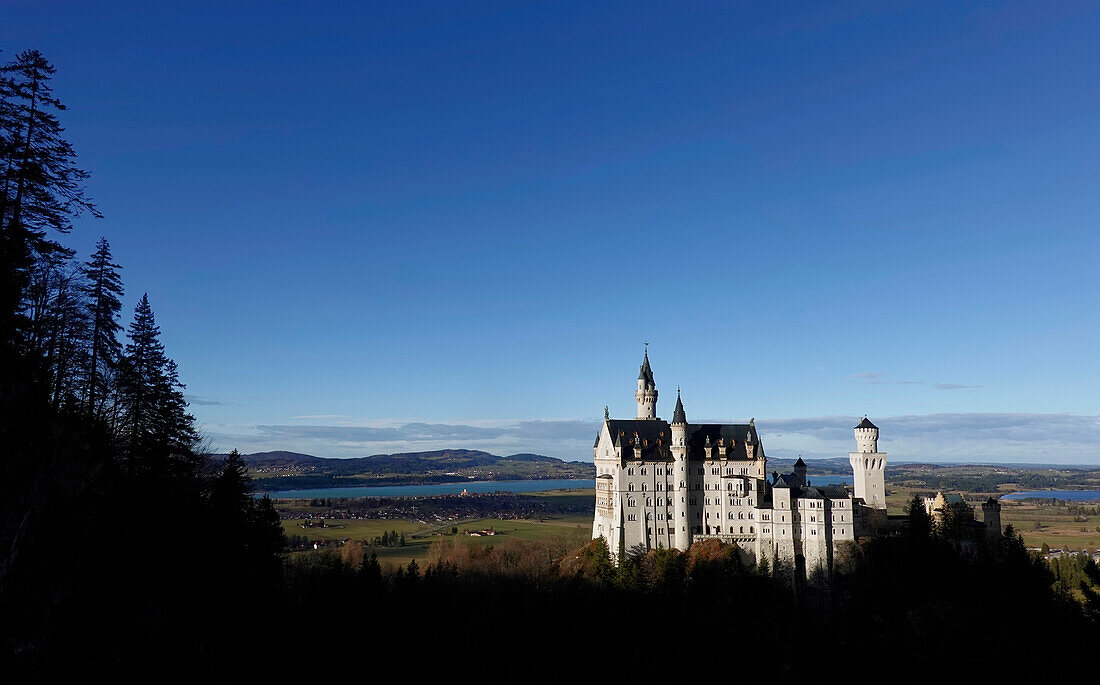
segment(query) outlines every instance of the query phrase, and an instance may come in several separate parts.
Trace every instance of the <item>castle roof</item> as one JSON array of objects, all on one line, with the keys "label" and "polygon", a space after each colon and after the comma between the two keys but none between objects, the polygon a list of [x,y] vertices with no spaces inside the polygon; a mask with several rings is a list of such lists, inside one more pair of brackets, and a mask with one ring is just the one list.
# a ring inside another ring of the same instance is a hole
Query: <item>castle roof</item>
[{"label": "castle roof", "polygon": [[644,354],[643,364],[641,364],[638,379],[646,381],[649,384],[655,384],[654,378],[648,357],[648,353],[647,350]]},{"label": "castle roof", "polygon": [[873,424],[865,415],[862,421],[854,428],[859,429],[864,429],[868,428],[873,429],[879,428]]},{"label": "castle roof", "polygon": [[808,466],[806,464],[800,456],[795,463],[794,466],[797,467],[804,467]]},{"label": "castle roof", "polygon": [[[667,460],[672,458],[668,449],[671,441],[671,425],[664,420],[611,419],[606,422],[615,446],[624,448],[624,457],[634,459],[634,438],[637,436],[643,460]],[[726,447],[740,447],[730,457],[737,459],[745,459],[744,445],[746,437],[751,435],[753,444],[753,456],[759,456],[761,447],[754,424],[687,424],[686,437],[687,456],[690,461],[700,461],[706,458],[705,450],[708,436],[715,458],[719,455],[718,446],[719,438]]]}]

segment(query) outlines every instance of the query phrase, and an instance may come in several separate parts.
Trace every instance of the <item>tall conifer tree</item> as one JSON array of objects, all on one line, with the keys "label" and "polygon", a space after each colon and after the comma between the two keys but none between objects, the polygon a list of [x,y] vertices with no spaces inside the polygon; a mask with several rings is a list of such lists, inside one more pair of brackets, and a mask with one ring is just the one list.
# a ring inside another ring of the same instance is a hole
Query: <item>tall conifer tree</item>
[{"label": "tall conifer tree", "polygon": [[122,349],[119,334],[122,328],[118,320],[121,307],[123,288],[119,271],[121,267],[113,262],[109,244],[106,238],[100,237],[96,251],[83,268],[86,281],[85,292],[87,296],[91,324],[85,397],[85,411],[92,418],[99,418],[101,405],[108,393],[107,383],[114,375],[117,369]]},{"label": "tall conifer tree", "polygon": [[135,309],[135,316],[128,332],[129,340],[120,366],[119,385],[123,413],[120,436],[126,445],[127,465],[131,470],[138,466],[136,459],[144,458],[151,467],[158,460],[189,452],[196,441],[192,417],[185,412],[187,404],[182,392],[184,386],[179,382],[176,364],[166,356],[152,309],[145,293]]},{"label": "tall conifer tree", "polygon": [[9,344],[25,319],[21,314],[22,301],[35,260],[57,254],[71,255],[71,251],[46,236],[49,231],[65,233],[72,228],[72,219],[85,211],[99,217],[93,201],[86,196],[84,185],[89,173],[76,167],[74,150],[62,135],[64,131],[55,113],[65,110],[65,106],[53,96],[49,82],[56,70],[37,50],[27,50],[0,69],[0,315],[4,320],[0,330]]}]

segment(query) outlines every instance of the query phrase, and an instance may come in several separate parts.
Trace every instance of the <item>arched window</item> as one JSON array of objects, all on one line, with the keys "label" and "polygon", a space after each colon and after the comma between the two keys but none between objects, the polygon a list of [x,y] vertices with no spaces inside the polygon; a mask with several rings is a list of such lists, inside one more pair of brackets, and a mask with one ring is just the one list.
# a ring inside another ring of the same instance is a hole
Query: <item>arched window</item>
[{"label": "arched window", "polygon": [[632,491],[631,492],[635,490],[635,484],[631,482],[631,483],[628,484],[628,491]]}]

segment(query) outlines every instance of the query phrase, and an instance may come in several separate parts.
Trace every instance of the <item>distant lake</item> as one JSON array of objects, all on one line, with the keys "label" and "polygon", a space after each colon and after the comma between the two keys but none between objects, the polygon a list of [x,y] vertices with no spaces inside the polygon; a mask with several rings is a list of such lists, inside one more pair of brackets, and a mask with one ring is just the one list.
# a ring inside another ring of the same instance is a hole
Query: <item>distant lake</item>
[{"label": "distant lake", "polygon": [[1004,496],[1000,499],[1013,500],[1017,500],[1029,498],[1057,499],[1077,501],[1083,501],[1100,500],[1100,490],[1043,490],[1039,491],[1023,491]]},{"label": "distant lake", "polygon": [[[564,489],[583,489],[594,488],[595,479],[561,479],[549,480],[476,481],[419,485],[391,486],[365,486],[318,488],[274,491],[266,493],[254,493],[258,498],[266,494],[273,499],[296,499],[417,496],[451,494],[458,494],[465,490],[469,493],[511,492],[515,493],[536,492]],[[846,476],[808,476],[812,485],[829,485],[850,484],[851,478]]]},{"label": "distant lake", "polygon": [[829,476],[817,475],[808,475],[807,478],[811,487],[815,486],[836,485],[851,485],[852,480],[852,476],[834,475]]},{"label": "distant lake", "polygon": [[475,481],[418,485],[390,486],[365,486],[318,488],[276,491],[265,493],[254,493],[258,498],[266,494],[273,499],[293,499],[417,496],[451,494],[458,494],[465,490],[469,493],[515,492],[538,492],[563,489],[582,489],[595,488],[595,479],[561,479],[556,480]]}]

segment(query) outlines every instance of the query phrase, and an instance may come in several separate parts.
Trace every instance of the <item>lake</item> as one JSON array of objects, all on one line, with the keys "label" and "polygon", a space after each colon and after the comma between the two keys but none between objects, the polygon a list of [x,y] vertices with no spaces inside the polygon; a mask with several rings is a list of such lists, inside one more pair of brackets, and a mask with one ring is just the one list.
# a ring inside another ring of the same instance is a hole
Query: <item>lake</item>
[{"label": "lake", "polygon": [[[390,486],[365,486],[318,488],[275,491],[266,493],[255,493],[258,498],[266,494],[273,499],[294,499],[416,496],[452,494],[458,494],[465,490],[469,493],[511,492],[516,493],[539,492],[564,489],[593,489],[596,482],[592,479],[560,479],[552,480],[474,481],[420,485]],[[850,484],[851,476],[814,476],[810,475],[809,479],[812,485]]]},{"label": "lake", "polygon": [[553,480],[475,481],[419,485],[334,487],[275,491],[267,493],[256,493],[256,496],[268,495],[273,499],[290,499],[378,497],[417,496],[451,494],[458,494],[465,490],[469,493],[511,492],[515,493],[536,492],[564,489],[594,489],[595,479],[560,479]]},{"label": "lake", "polygon": [[1013,500],[1019,500],[1029,498],[1060,499],[1062,500],[1083,501],[1100,500],[1100,491],[1096,490],[1043,490],[1039,491],[1023,491],[1010,494],[1003,497],[1000,499]]}]

